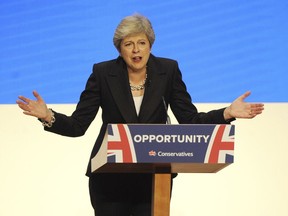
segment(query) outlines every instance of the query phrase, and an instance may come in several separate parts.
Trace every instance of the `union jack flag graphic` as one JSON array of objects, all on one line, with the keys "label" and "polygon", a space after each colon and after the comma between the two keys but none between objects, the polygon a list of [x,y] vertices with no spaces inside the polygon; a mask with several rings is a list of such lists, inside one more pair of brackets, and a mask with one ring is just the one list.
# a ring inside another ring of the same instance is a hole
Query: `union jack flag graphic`
[{"label": "union jack flag graphic", "polygon": [[206,153],[205,159],[205,163],[226,163],[228,157],[232,158],[232,162],[233,161],[234,151],[234,131],[231,136],[231,132],[232,128],[231,125],[216,125],[211,137]]},{"label": "union jack flag graphic", "polygon": [[127,125],[119,124],[115,125],[111,125],[111,135],[109,132],[108,136],[108,140],[109,140],[107,149],[108,157],[115,157],[115,162],[126,163],[133,163],[137,162],[137,160],[133,142],[130,131]]}]

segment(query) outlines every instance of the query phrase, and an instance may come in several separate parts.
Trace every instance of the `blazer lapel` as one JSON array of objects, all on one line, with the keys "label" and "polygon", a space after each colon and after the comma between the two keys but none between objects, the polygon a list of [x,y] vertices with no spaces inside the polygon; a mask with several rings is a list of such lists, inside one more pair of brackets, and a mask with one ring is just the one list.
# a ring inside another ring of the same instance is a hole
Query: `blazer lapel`
[{"label": "blazer lapel", "polygon": [[161,71],[157,66],[156,61],[155,63],[156,58],[151,54],[147,65],[147,82],[145,90],[144,97],[142,102],[140,111],[138,119],[139,119],[139,122],[148,122],[152,115],[154,115],[155,111],[159,106],[159,103],[163,103],[162,97],[163,91],[161,84],[163,79],[163,75],[167,74],[166,73],[165,71]]},{"label": "blazer lapel", "polygon": [[128,75],[125,63],[124,62],[121,57],[118,57],[115,64],[112,66],[111,71],[110,69],[108,73],[107,80],[108,84],[114,99],[123,117],[127,123],[134,123],[138,122],[138,119],[135,108],[134,103],[129,85]]}]

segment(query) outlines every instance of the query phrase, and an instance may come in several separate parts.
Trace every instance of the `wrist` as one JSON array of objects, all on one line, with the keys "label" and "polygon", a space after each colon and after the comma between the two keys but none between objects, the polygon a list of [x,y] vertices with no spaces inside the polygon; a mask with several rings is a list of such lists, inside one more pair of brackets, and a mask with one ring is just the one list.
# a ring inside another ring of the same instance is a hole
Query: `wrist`
[{"label": "wrist", "polygon": [[43,118],[41,118],[41,120],[47,122],[51,122],[52,117],[53,113],[51,109],[47,108],[46,112],[46,116]]},{"label": "wrist", "polygon": [[41,119],[42,125],[45,127],[50,127],[48,128],[52,127],[53,123],[56,121],[53,110],[49,108],[48,110],[47,108],[47,115],[46,117]]},{"label": "wrist", "polygon": [[226,107],[223,113],[224,119],[227,120],[234,118],[231,114],[231,109],[229,105],[228,107]]}]

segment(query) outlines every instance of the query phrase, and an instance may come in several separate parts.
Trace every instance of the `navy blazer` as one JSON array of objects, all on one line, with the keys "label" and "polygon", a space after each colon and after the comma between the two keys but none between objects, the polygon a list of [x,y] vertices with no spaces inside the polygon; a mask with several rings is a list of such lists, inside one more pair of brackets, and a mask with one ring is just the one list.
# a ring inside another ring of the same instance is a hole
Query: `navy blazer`
[{"label": "navy blazer", "polygon": [[203,124],[207,123],[214,124],[227,124],[223,116],[224,109],[214,110],[207,113],[199,113],[196,108],[192,103],[191,98],[182,79],[182,76],[176,61],[169,59],[156,57],[151,54],[147,64],[147,80],[144,95],[138,117],[135,108],[132,94],[130,89],[128,76],[127,67],[122,57],[93,65],[93,71],[88,80],[85,89],[82,93],[76,109],[70,117],[63,114],[55,112],[56,121],[51,128],[45,127],[45,130],[66,136],[74,137],[83,135],[95,117],[100,107],[102,110],[102,125],[99,134],[92,151],[86,175],[91,176],[91,170],[90,161],[96,154],[99,149],[105,134],[106,128],[108,123],[158,123],[162,124],[166,122],[166,110],[162,100],[164,96],[165,102],[170,106],[173,113],[180,124]]}]

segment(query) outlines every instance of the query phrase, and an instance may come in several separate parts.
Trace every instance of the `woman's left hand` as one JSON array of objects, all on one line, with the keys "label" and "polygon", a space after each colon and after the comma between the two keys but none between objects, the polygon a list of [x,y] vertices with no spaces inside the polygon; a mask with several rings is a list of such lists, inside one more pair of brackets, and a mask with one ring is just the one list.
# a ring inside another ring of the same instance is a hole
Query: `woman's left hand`
[{"label": "woman's left hand", "polygon": [[244,101],[251,93],[252,92],[248,91],[242,95],[232,102],[231,105],[224,110],[224,116],[225,120],[227,120],[233,118],[240,118],[251,119],[262,113],[262,112],[264,109],[264,104],[260,103],[249,103]]}]

